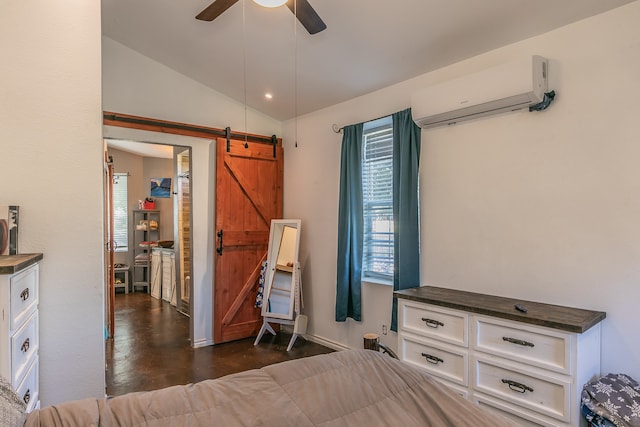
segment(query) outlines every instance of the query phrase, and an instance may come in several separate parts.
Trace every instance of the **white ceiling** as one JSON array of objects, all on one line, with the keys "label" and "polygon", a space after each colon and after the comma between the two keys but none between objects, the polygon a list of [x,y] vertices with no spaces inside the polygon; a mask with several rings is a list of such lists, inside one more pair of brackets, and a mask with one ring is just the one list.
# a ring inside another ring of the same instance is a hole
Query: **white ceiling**
[{"label": "white ceiling", "polygon": [[[213,0],[102,0],[102,26],[104,35],[252,108],[278,120],[284,120],[323,108],[517,41],[528,38],[633,1],[627,0],[308,0],[327,25],[327,30],[310,36],[285,5],[274,9],[260,7],[250,0],[241,0],[212,22],[197,21],[194,17]],[[270,102],[263,97],[266,91],[274,94]]]},{"label": "white ceiling", "polygon": [[172,159],[173,157],[173,146],[150,143],[139,142],[127,140],[108,139],[107,144],[109,148],[113,148],[143,157],[150,157]]}]

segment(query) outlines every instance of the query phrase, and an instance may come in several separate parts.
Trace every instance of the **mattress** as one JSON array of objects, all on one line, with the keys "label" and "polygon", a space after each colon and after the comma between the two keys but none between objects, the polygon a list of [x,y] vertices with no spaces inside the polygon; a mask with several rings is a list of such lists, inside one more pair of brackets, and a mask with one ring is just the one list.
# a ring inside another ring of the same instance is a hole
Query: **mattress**
[{"label": "mattress", "polygon": [[294,426],[298,427],[313,426],[461,426],[488,427],[513,426],[511,422],[464,399],[426,373],[381,353],[368,350],[355,350],[338,352],[289,361],[231,375],[214,380],[103,399],[85,399],[42,408],[29,414],[25,426]]}]

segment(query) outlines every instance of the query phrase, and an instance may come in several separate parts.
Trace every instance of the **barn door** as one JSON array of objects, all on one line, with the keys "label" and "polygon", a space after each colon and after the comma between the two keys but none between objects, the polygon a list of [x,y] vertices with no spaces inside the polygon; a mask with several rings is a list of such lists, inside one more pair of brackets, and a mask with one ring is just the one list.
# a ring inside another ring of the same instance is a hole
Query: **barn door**
[{"label": "barn door", "polygon": [[219,138],[217,142],[216,176],[215,265],[214,304],[214,343],[220,343],[255,336],[261,327],[260,309],[254,307],[261,262],[266,257],[271,219],[281,218],[282,209],[283,154],[281,140],[274,144]]}]

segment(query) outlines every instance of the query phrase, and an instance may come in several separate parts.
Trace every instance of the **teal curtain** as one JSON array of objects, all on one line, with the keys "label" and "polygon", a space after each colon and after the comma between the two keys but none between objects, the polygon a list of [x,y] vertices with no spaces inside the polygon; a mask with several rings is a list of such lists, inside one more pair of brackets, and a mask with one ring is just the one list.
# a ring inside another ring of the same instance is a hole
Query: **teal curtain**
[{"label": "teal curtain", "polygon": [[362,182],[362,151],[363,123],[345,126],[343,130],[341,157],[338,230],[337,284],[336,307],[336,321],[346,321],[348,317],[361,321],[361,280],[363,249],[363,205]]},{"label": "teal curtain", "polygon": [[[393,290],[399,290],[418,287],[420,282],[420,247],[418,178],[421,139],[421,129],[413,122],[410,108],[392,115],[393,121],[393,206],[394,228],[394,273]],[[392,304],[391,330],[397,331],[398,313],[397,300],[394,296]]]}]

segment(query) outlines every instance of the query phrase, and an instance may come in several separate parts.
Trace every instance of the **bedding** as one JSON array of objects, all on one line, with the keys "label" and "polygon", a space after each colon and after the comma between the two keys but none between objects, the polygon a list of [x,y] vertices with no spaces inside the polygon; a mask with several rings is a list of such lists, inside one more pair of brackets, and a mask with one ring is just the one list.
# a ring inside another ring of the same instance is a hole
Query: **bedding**
[{"label": "bedding", "polygon": [[304,426],[461,426],[488,427],[513,426],[511,422],[464,399],[426,373],[381,353],[369,350],[351,350],[332,353],[289,361],[198,383],[102,399],[85,399],[47,407],[34,411],[27,418],[25,426]]}]

